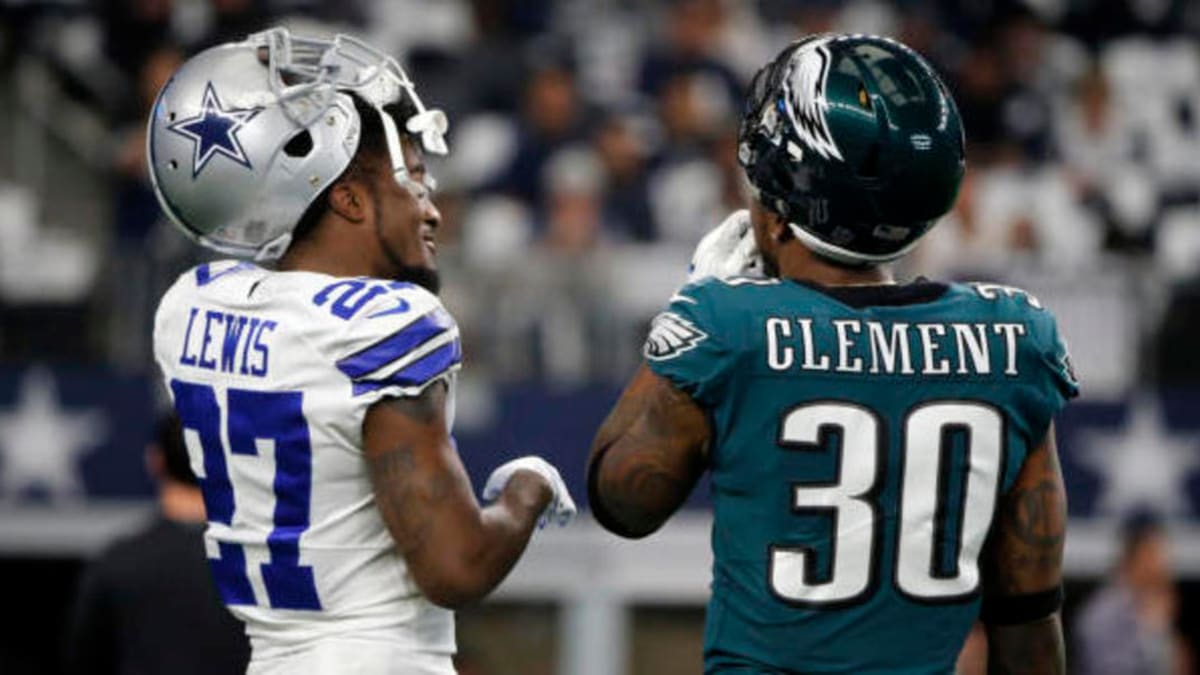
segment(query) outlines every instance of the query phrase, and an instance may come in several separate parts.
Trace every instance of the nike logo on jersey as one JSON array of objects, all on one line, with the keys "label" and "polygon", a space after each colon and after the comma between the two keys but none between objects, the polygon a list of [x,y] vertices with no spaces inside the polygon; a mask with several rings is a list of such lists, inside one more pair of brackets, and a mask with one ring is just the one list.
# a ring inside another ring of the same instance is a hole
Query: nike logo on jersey
[{"label": "nike logo on jersey", "polygon": [[224,276],[249,269],[253,269],[256,266],[247,262],[240,262],[234,265],[229,266],[214,272],[211,264],[202,264],[195,269],[196,283],[198,287],[203,287]]},{"label": "nike logo on jersey", "polygon": [[375,312],[367,316],[368,319],[372,319],[380,317],[405,313],[410,310],[410,305],[405,299],[397,297],[392,299],[397,303],[394,307]]}]

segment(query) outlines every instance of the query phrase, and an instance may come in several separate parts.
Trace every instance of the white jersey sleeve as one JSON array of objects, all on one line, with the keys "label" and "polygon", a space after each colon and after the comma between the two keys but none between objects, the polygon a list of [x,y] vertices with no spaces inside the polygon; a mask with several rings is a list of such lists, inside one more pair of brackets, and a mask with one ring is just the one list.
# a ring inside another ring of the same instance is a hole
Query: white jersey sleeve
[{"label": "white jersey sleeve", "polygon": [[[450,378],[461,366],[462,352],[457,325],[435,296],[416,285],[400,282],[375,283],[369,290],[359,290],[364,280],[346,280],[326,287],[314,296],[314,304],[320,307],[329,304],[331,316],[343,315],[344,326],[328,333],[328,341],[317,347],[335,359],[333,364],[352,384],[352,395],[371,402],[387,396],[409,396],[417,394],[432,382]],[[353,303],[340,300],[347,294],[359,296]]]},{"label": "white jersey sleeve", "polygon": [[456,324],[434,295],[412,284],[365,278],[339,278],[307,272],[274,272],[245,263],[225,262],[203,265],[183,275],[161,300],[155,323],[155,355],[182,423],[191,464],[200,480],[207,511],[206,547],[218,590],[231,611],[246,623],[256,661],[282,658],[334,640],[379,644],[379,653],[409,652],[448,662],[454,650],[453,614],[428,602],[417,589],[376,506],[370,476],[362,455],[362,423],[370,406],[384,397],[416,395],[432,382],[445,381],[450,389],[448,417],[452,419],[454,380],[463,356]]}]

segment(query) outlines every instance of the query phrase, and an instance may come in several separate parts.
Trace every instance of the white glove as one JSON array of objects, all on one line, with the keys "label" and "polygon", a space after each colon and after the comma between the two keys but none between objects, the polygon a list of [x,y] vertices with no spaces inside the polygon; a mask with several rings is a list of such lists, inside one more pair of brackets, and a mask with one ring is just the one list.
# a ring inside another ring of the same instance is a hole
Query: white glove
[{"label": "white glove", "polygon": [[565,526],[576,514],[577,508],[566,486],[557,469],[541,457],[529,455],[505,463],[495,469],[486,481],[482,495],[484,501],[489,502],[496,499],[516,472],[522,470],[532,471],[542,476],[549,484],[553,493],[551,501],[539,518],[537,526],[539,530],[552,521],[561,526]]},{"label": "white glove", "polygon": [[748,210],[734,211],[719,225],[703,237],[694,252],[688,279],[689,283],[708,277],[723,279],[735,276],[763,276],[763,263],[758,251]]}]

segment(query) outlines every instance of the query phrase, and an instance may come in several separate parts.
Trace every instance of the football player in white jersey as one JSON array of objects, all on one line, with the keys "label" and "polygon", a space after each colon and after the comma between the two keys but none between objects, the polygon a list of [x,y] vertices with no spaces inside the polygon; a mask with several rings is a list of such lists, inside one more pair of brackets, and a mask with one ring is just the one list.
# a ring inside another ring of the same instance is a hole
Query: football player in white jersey
[{"label": "football player in white jersey", "polygon": [[185,430],[191,462],[201,480],[209,523],[206,542],[212,570],[224,602],[244,622],[254,648],[250,673],[451,673],[455,647],[452,609],[485,596],[507,575],[539,524],[568,521],[576,509],[557,469],[538,457],[525,457],[500,466],[486,482],[481,509],[451,439],[455,378],[462,358],[458,328],[438,300],[434,236],[441,217],[430,199],[431,180],[422,163],[423,152],[444,153],[445,114],[424,107],[408,77],[394,60],[351,38],[306,39],[277,28],[202,52],[188,61],[163,89],[150,117],[148,138],[150,170],[162,208],[183,230],[203,245],[253,260],[207,263],[183,274],[162,299],[155,321],[155,353]]}]

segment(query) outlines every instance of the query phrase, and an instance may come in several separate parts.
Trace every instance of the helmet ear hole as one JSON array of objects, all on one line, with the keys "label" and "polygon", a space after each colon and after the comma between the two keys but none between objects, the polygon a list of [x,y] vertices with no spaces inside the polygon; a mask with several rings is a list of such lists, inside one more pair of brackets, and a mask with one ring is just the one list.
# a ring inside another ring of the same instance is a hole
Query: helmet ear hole
[{"label": "helmet ear hole", "polygon": [[857,99],[860,106],[865,110],[869,112],[873,112],[873,106],[867,90],[864,84],[860,81],[858,86]]},{"label": "helmet ear hole", "polygon": [[312,150],[314,146],[312,137],[309,131],[306,129],[293,136],[283,148],[284,153],[291,157],[306,157]]}]

